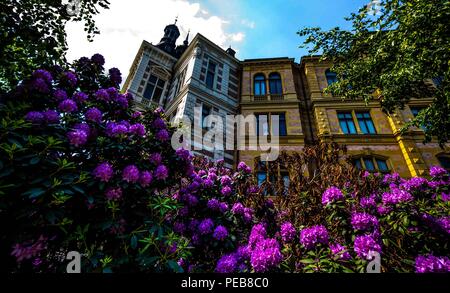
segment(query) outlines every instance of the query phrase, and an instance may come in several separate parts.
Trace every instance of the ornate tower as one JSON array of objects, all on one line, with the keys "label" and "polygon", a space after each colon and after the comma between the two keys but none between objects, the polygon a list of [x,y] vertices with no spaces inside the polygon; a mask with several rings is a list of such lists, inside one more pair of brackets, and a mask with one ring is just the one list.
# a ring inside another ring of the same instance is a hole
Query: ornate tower
[{"label": "ornate tower", "polygon": [[156,46],[169,54],[175,56],[176,54],[176,42],[179,36],[180,36],[180,32],[177,26],[176,25],[177,21],[177,17],[174,24],[171,24],[165,27],[164,32],[164,36]]}]

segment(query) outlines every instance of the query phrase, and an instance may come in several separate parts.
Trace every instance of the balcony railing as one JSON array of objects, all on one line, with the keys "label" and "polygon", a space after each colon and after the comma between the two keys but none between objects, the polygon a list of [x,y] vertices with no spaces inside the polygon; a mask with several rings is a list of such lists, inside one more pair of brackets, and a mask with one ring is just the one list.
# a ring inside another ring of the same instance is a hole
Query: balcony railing
[{"label": "balcony railing", "polygon": [[282,94],[271,94],[267,95],[254,95],[253,97],[253,101],[259,102],[266,101],[280,101],[284,100],[284,95]]}]

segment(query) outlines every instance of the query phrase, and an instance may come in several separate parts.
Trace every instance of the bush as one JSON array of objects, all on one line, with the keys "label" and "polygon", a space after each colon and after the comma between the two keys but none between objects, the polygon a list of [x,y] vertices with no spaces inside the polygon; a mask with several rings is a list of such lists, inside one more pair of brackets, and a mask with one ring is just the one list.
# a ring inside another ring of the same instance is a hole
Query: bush
[{"label": "bush", "polygon": [[170,197],[183,177],[192,173],[192,164],[172,151],[169,138],[174,129],[166,125],[164,112],[160,109],[138,113],[131,110],[132,95],[119,93],[118,86],[121,81],[121,74],[115,67],[104,73],[104,58],[97,53],[90,59],[81,57],[69,71],[57,66],[47,70],[36,70],[31,78],[22,82],[15,90],[1,98],[0,109],[0,223],[2,232],[0,241],[2,258],[8,261],[1,266],[6,271],[25,271],[58,272],[65,271],[65,257],[68,251],[78,251],[83,254],[81,272],[138,271],[181,271],[176,260],[185,255],[187,242],[171,231],[170,220],[178,206],[178,202]]}]

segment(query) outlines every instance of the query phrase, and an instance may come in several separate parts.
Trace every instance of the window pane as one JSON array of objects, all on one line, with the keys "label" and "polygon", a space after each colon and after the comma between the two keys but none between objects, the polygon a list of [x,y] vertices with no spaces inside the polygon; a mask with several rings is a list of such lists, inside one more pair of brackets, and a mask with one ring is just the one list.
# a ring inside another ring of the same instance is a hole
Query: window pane
[{"label": "window pane", "polygon": [[151,83],[155,84],[157,79],[158,78],[154,75],[151,75],[149,79],[149,83]]},{"label": "window pane", "polygon": [[160,79],[161,80],[158,80],[157,86],[163,88],[165,83],[165,81]]},{"label": "window pane", "polygon": [[266,181],[267,175],[265,172],[258,172],[257,175],[258,186],[260,186]]},{"label": "window pane", "polygon": [[347,124],[345,120],[340,120],[339,122],[343,133],[345,134],[349,134],[349,130],[347,126]]},{"label": "window pane", "polygon": [[450,170],[450,157],[444,156],[439,156],[438,158],[439,162],[443,168],[448,169],[446,170]]},{"label": "window pane", "polygon": [[325,73],[328,85],[330,85],[335,82],[337,81],[337,77],[336,73],[332,72],[329,70],[328,69]]},{"label": "window pane", "polygon": [[154,84],[148,83],[143,94],[143,97],[146,99],[150,100],[152,96],[154,88]]},{"label": "window pane", "polygon": [[377,159],[378,170],[382,172],[386,172],[389,171],[387,164],[385,160]]},{"label": "window pane", "polygon": [[361,170],[362,169],[361,160],[359,159],[355,159],[354,161],[353,159],[353,164],[356,168]]},{"label": "window pane", "polygon": [[376,134],[376,131],[373,123],[372,120],[366,120],[366,124],[368,129],[368,133],[371,134]]},{"label": "window pane", "polygon": [[357,132],[353,121],[351,120],[347,120],[348,127],[349,129],[349,133],[352,134],[356,134]]},{"label": "window pane", "polygon": [[358,122],[361,130],[363,134],[368,134],[368,129],[367,129],[365,121],[362,119],[358,119]]},{"label": "window pane", "polygon": [[375,171],[375,168],[372,158],[365,158],[364,161],[365,166],[366,170],[371,171]]},{"label": "window pane", "polygon": [[206,84],[208,88],[212,89],[214,84],[214,73],[210,72],[208,72],[206,78]]},{"label": "window pane", "polygon": [[286,122],[285,113],[279,113],[279,128],[280,136],[285,136],[287,135]]},{"label": "window pane", "polygon": [[156,87],[156,88],[153,95],[152,100],[153,101],[157,103],[159,103],[160,98],[162,94],[163,89],[159,87]]}]

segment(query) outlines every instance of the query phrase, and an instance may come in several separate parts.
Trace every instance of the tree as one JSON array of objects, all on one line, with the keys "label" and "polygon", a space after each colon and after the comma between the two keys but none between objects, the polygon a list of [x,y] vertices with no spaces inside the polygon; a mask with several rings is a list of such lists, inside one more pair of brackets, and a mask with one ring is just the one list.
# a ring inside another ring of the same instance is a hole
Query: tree
[{"label": "tree", "polygon": [[[337,73],[338,81],[327,88],[326,91],[347,98],[355,99],[362,98],[367,101],[378,98],[385,113],[392,113],[395,109],[403,107],[412,98],[432,98],[433,102],[412,121],[403,128],[404,132],[411,126],[425,126],[425,141],[430,141],[435,135],[441,146],[449,140],[450,132],[450,86],[449,82],[450,38],[450,2],[446,0],[382,0],[374,2],[377,7],[361,7],[357,13],[353,13],[345,19],[353,24],[350,32],[337,27],[325,32],[319,28],[304,28],[297,33],[301,36],[306,36],[303,46],[309,46],[309,54],[322,54],[322,59],[332,61],[334,65],[332,71]],[[435,81],[432,86],[424,81]]]},{"label": "tree", "polygon": [[2,57],[0,61],[0,93],[5,93],[25,77],[30,75],[33,70],[38,67],[49,67],[49,65],[65,63],[65,55],[67,48],[65,26],[68,21],[84,21],[85,29],[88,40],[92,40],[95,34],[99,33],[94,21],[93,16],[99,13],[98,7],[108,8],[110,3],[106,0],[79,0],[73,1],[51,0],[5,0],[0,3],[0,24],[1,28],[0,41],[0,51]]}]

